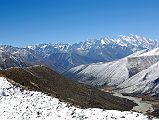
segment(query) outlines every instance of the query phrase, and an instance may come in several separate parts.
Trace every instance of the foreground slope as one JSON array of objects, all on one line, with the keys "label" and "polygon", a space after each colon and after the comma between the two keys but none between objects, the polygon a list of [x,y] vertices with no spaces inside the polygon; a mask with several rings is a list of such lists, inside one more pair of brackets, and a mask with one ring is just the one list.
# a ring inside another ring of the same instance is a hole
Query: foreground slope
[{"label": "foreground slope", "polygon": [[31,91],[27,90],[22,90],[21,88],[14,86],[10,83],[8,82],[6,78],[0,76],[0,119],[5,120],[56,120],[105,120],[134,120],[150,120],[150,117],[144,115],[140,113],[133,112],[127,111],[123,112],[114,110],[106,110],[95,108],[82,109],[75,107],[63,102],[60,102],[59,99],[49,96],[40,92]]},{"label": "foreground slope", "polygon": [[44,66],[33,66],[35,67],[21,68],[13,68],[5,70],[0,71],[0,75],[10,79],[10,83],[11,82],[16,85],[20,86],[25,89],[29,89],[34,90],[41,91],[53,96],[57,97],[61,100],[74,104],[78,106],[86,108],[89,107],[95,107],[107,109],[126,110],[131,110],[136,104],[129,100],[116,97],[108,93],[103,92],[97,89],[91,87],[87,85],[77,83],[70,80],[68,80],[64,78],[60,75],[48,68]]}]

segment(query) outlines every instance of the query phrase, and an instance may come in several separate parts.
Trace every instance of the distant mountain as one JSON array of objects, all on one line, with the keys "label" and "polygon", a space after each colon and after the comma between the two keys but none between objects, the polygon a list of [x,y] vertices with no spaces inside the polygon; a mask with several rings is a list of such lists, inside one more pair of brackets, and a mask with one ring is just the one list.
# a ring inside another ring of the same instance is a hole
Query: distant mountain
[{"label": "distant mountain", "polygon": [[17,57],[12,55],[12,54],[9,53],[4,51],[5,50],[0,49],[0,69],[4,69],[12,67],[24,67],[28,65],[22,61],[22,60],[17,58]]},{"label": "distant mountain", "polygon": [[152,49],[158,47],[159,47],[159,41],[155,40],[151,40],[151,39],[136,35],[131,35],[129,36],[121,36],[117,39],[110,39],[107,37],[102,38],[98,40],[99,39],[90,39],[83,42],[77,43],[71,45],[67,44],[42,44],[30,46],[28,46],[25,48],[19,48],[6,45],[1,45],[0,48],[9,53],[15,56],[19,59],[20,59],[29,64],[35,65],[36,64],[44,64],[50,67],[51,68],[56,70],[61,73],[65,72],[71,68],[82,64],[87,64],[101,62],[106,62],[120,59],[133,53],[140,50],[147,49]]},{"label": "distant mountain", "polygon": [[111,62],[99,63],[85,65],[81,65],[73,68],[71,69],[67,72],[67,76],[79,81],[80,82],[104,89],[116,90],[121,92],[124,93],[132,93],[137,94],[152,95],[159,96],[159,86],[158,81],[159,77],[158,75],[159,67],[158,69],[159,59],[159,48],[150,51],[146,50],[139,51],[131,55],[116,61]]}]

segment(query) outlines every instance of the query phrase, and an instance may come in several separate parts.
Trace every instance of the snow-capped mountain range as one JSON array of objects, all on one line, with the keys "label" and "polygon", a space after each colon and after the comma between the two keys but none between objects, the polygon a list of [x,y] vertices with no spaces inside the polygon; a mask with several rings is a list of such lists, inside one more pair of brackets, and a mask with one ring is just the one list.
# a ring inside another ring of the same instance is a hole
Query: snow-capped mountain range
[{"label": "snow-capped mountain range", "polygon": [[101,62],[111,61],[119,59],[131,54],[139,50],[148,49],[152,49],[158,47],[159,47],[159,41],[151,39],[136,35],[131,35],[129,36],[121,36],[117,39],[109,39],[108,37],[104,37],[100,39],[90,39],[83,42],[77,43],[71,45],[67,44],[40,44],[38,45],[28,46],[24,48],[20,48],[6,45],[2,45],[1,44],[0,49],[9,53],[28,64],[43,64],[47,65],[53,69],[54,69],[62,73],[68,70],[73,67],[83,64],[87,64]]}]

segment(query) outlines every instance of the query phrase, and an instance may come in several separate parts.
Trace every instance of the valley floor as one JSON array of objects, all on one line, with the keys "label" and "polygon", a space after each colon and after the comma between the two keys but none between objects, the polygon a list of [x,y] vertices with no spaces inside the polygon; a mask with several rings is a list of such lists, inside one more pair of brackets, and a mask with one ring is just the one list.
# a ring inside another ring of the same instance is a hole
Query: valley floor
[{"label": "valley floor", "polygon": [[144,113],[151,112],[154,110],[152,106],[152,104],[147,101],[142,101],[142,98],[133,97],[129,96],[125,96],[119,93],[114,93],[113,95],[123,98],[125,98],[133,101],[138,105],[136,106],[132,109],[132,110]]}]

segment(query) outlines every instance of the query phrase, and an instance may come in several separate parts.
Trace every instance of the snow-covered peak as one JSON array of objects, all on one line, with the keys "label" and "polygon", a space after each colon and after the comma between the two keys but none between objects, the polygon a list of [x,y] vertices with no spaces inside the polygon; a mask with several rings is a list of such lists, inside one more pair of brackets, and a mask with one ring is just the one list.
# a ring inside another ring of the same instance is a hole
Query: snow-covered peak
[{"label": "snow-covered peak", "polygon": [[28,49],[32,49],[32,46],[27,46]]},{"label": "snow-covered peak", "polygon": [[101,38],[101,40],[100,40],[102,45],[106,45],[112,42],[108,37],[103,37],[105,38]]},{"label": "snow-covered peak", "polygon": [[35,50],[39,45],[30,45],[26,46],[27,49],[31,50]]},{"label": "snow-covered peak", "polygon": [[91,46],[94,46],[97,40],[95,39],[89,39],[84,42],[82,42],[81,47],[83,50],[87,50],[91,48],[93,47]]},{"label": "snow-covered peak", "polygon": [[62,43],[53,45],[53,47],[62,51],[67,51],[69,49],[70,45],[68,44],[60,44]]},{"label": "snow-covered peak", "polygon": [[130,46],[141,47],[151,49],[159,46],[159,42],[155,40],[150,40],[152,39],[144,37],[142,36],[130,34],[132,35],[128,36],[120,35],[120,36],[117,40],[117,44],[121,45],[122,46],[127,46],[125,47]]},{"label": "snow-covered peak", "polygon": [[42,46],[41,47],[41,48],[45,48],[49,45],[46,44]]},{"label": "snow-covered peak", "polygon": [[64,44],[60,43],[56,44],[50,44],[52,43],[48,44],[42,44],[30,46],[25,47],[32,50],[36,51],[34,52],[39,52],[37,53],[42,55],[46,56],[44,55],[48,56],[53,53],[62,52],[67,52],[70,46],[69,44]]},{"label": "snow-covered peak", "polygon": [[78,46],[81,46],[76,49],[80,49],[83,50],[98,49],[102,49],[106,46],[105,45],[111,44],[109,43],[115,44],[114,40],[112,39],[107,38],[109,37],[104,37],[100,39],[89,39],[85,41],[80,43]]},{"label": "snow-covered peak", "polygon": [[137,37],[133,35],[129,36],[120,36],[118,40],[117,38],[117,42],[119,45],[126,46],[130,45],[137,46],[140,44],[141,44],[139,40],[139,37]]}]

